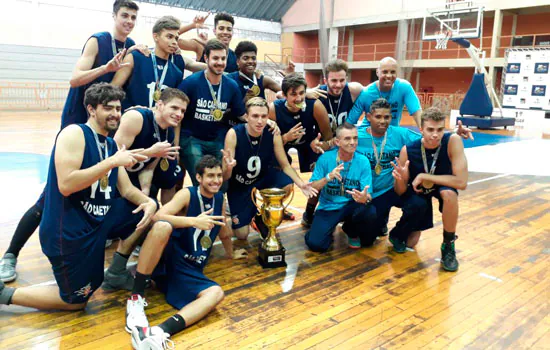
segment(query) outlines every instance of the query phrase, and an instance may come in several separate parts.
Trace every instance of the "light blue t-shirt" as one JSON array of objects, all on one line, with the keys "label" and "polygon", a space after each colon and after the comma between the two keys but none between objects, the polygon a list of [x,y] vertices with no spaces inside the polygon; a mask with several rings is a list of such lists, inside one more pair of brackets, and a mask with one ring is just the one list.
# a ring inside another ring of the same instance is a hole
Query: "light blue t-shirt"
[{"label": "light blue t-shirt", "polygon": [[[345,180],[344,182],[344,196],[341,195],[341,181],[334,179],[325,185],[320,194],[318,209],[323,210],[337,210],[343,208],[348,202],[353,201],[352,196],[345,191],[355,189],[362,191],[365,186],[369,185],[368,193],[372,193],[372,179],[370,163],[367,157],[360,153],[356,152],[353,158],[350,162],[344,162],[344,168],[340,173]],[[338,154],[338,147],[322,154],[317,161],[310,182],[317,181],[327,176],[337,165],[336,159]]]},{"label": "light blue t-shirt", "polygon": [[[391,126],[388,127],[385,147],[381,157],[380,163],[382,170],[381,175],[376,175],[375,171],[376,161],[372,144],[373,137],[367,132],[367,126],[361,125],[358,130],[359,142],[357,152],[365,155],[370,161],[372,173],[373,193],[372,197],[375,198],[385,193],[389,190],[393,190],[394,184],[392,173],[394,167],[389,163],[393,161],[398,157],[403,146],[421,138],[421,134],[407,128]],[[385,137],[375,137],[373,138],[380,158],[381,146]]]},{"label": "light blue t-shirt", "polygon": [[[389,126],[386,132],[386,144],[380,160],[380,166],[382,166],[382,171],[379,176],[373,171],[376,164],[376,159],[372,145],[372,141],[373,137],[367,132],[367,126],[361,125],[358,130],[359,136],[359,144],[357,147],[357,152],[364,154],[370,161],[372,172],[372,181],[373,193],[372,198],[375,198],[385,193],[389,190],[393,190],[393,178],[392,174],[393,168],[390,162],[394,161],[395,157],[399,157],[399,153],[403,147],[408,143],[420,139],[422,135],[412,130],[398,126]],[[374,142],[379,158],[384,136],[380,137],[374,137]]]},{"label": "light blue t-shirt", "polygon": [[[380,98],[385,98],[391,105],[392,120],[390,125],[399,126],[404,106],[406,105],[408,110],[411,115],[418,111],[421,107],[420,102],[414,90],[409,82],[405,80],[397,78],[394,83],[391,90],[387,92],[380,91],[376,82],[370,84],[360,93],[352,109],[348,115],[347,122],[356,124],[363,112],[370,112],[370,107],[373,102]],[[371,125],[365,116],[362,125]]]}]

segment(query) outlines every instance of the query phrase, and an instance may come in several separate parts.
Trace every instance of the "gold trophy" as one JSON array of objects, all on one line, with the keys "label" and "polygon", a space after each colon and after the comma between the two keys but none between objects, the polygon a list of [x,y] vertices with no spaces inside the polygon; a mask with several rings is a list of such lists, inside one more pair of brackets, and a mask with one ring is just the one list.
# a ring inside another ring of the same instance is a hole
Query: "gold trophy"
[{"label": "gold trophy", "polygon": [[[267,238],[263,241],[259,248],[258,258],[260,265],[264,268],[270,268],[283,267],[287,266],[285,259],[285,249],[276,235],[276,229],[281,223],[283,219],[283,212],[293,199],[294,192],[291,193],[290,200],[286,206],[283,205],[283,201],[287,193],[283,189],[273,188],[258,190],[253,188],[251,194],[252,200],[269,231]],[[257,199],[262,202],[260,207],[257,203]]]}]

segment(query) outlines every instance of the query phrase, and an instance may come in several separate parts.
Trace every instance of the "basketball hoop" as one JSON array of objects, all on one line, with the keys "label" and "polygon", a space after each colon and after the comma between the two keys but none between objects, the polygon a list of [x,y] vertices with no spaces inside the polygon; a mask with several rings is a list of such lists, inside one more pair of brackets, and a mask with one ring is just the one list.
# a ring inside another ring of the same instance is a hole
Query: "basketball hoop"
[{"label": "basketball hoop", "polygon": [[452,31],[450,30],[446,30],[448,31],[440,32],[438,33],[436,39],[436,44],[435,49],[438,50],[446,50],[448,41],[450,40],[452,36]]}]

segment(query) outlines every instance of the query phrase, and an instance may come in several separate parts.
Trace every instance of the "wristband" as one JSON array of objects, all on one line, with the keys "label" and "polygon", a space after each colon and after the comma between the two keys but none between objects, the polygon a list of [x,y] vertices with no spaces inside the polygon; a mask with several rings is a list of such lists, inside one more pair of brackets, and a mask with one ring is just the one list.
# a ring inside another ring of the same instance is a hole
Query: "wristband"
[{"label": "wristband", "polygon": [[330,173],[326,175],[327,182],[328,180],[330,183],[331,180],[329,174],[330,176]]}]

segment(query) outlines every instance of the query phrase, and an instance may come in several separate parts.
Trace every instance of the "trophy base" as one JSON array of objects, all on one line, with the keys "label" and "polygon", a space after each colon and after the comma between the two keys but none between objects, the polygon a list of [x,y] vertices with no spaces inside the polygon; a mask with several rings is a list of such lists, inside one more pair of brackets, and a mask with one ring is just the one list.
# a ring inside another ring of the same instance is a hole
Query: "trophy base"
[{"label": "trophy base", "polygon": [[273,268],[286,267],[287,265],[285,261],[285,248],[282,248],[276,251],[269,251],[265,250],[261,245],[259,248],[258,260],[260,264],[263,268]]}]

